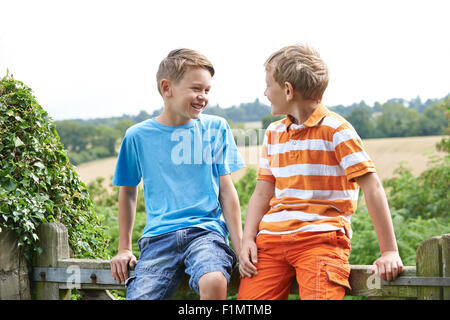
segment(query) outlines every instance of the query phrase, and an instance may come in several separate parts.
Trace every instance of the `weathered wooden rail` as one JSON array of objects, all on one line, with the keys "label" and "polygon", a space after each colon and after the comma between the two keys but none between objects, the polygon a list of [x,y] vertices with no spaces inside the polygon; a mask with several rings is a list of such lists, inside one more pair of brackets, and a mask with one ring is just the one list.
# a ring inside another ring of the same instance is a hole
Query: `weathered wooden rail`
[{"label": "weathered wooden rail", "polygon": [[[5,243],[0,242],[0,299],[42,299],[47,300],[70,299],[71,289],[78,289],[85,299],[115,299],[107,290],[112,289],[124,289],[125,285],[117,284],[111,274],[109,260],[79,259],[70,259],[67,231],[64,225],[57,223],[47,223],[40,226],[38,233],[43,254],[35,257],[30,274],[31,286],[26,281],[23,270],[10,273],[9,280],[5,280],[9,270],[2,271],[2,266],[8,263],[3,255]],[[418,246],[416,266],[406,266],[400,276],[394,282],[386,282],[371,273],[371,266],[363,265],[352,265],[349,279],[352,290],[345,294],[353,296],[363,296],[382,299],[397,299],[408,298],[442,300],[450,300],[450,233],[426,240]],[[230,294],[237,293],[239,285],[239,275],[237,271],[233,273],[228,290]],[[181,284],[179,290],[184,291],[189,290],[186,277]],[[297,281],[293,281],[291,293],[298,293]],[[23,292],[30,287],[32,293]]]}]

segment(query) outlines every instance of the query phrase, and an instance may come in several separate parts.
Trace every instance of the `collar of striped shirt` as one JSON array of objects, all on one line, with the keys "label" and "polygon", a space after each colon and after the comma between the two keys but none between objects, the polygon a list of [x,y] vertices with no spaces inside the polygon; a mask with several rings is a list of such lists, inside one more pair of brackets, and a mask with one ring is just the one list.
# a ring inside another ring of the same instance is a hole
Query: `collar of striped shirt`
[{"label": "collar of striped shirt", "polygon": [[321,121],[329,112],[329,111],[323,103],[320,103],[315,109],[308,119],[302,124],[301,125],[295,124],[292,120],[290,115],[287,116],[286,121],[286,130],[289,131],[290,126],[293,125],[292,129],[296,129],[306,127],[313,127],[318,125]]}]

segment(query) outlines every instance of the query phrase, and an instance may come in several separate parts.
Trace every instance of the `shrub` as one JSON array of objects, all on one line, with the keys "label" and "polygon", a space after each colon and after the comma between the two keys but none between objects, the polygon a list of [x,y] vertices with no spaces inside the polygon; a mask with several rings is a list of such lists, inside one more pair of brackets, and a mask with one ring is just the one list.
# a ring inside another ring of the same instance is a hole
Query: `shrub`
[{"label": "shrub", "polygon": [[[417,218],[408,218],[404,209],[400,210],[391,207],[391,214],[398,247],[401,258],[404,265],[416,265],[416,251],[421,242],[432,237],[448,233],[448,219],[440,217],[427,219]],[[352,217],[352,224],[353,236],[351,242],[352,247],[349,261],[351,264],[366,265],[372,264],[380,255],[380,251],[376,234],[366,206],[361,206]]]},{"label": "shrub", "polygon": [[[421,242],[434,236],[438,236],[447,233],[450,228],[450,220],[448,216],[448,209],[450,205],[450,200],[448,195],[450,170],[450,159],[448,155],[444,157],[430,156],[431,166],[417,177],[413,175],[410,169],[402,166],[397,169],[393,178],[385,180],[384,185],[388,193],[388,197],[391,214],[400,255],[404,265],[415,265],[416,253],[417,248]],[[352,218],[353,237],[351,242],[352,248],[350,259],[350,264],[372,264],[380,255],[376,234],[365,205],[360,205]]]},{"label": "shrub", "polygon": [[242,212],[246,211],[250,198],[256,186],[257,178],[257,170],[252,167],[248,167],[243,177],[238,180],[234,185],[238,194],[240,204]]},{"label": "shrub", "polygon": [[401,166],[395,172],[396,176],[385,181],[385,185],[389,190],[389,203],[391,207],[398,209],[403,209],[408,218],[420,217],[425,218],[444,217],[448,215],[448,208],[450,208],[450,198],[447,193],[450,188],[450,159],[448,156],[442,158],[435,156],[430,158],[432,166],[423,172],[418,177],[414,177],[410,169]]},{"label": "shrub", "polygon": [[19,245],[25,247],[25,256],[30,260],[32,253],[41,251],[37,246],[38,237],[36,231],[40,224],[46,222],[61,222],[67,227],[71,249],[76,257],[105,257],[106,244],[103,238],[104,231],[93,209],[93,205],[86,187],[74,170],[61,143],[52,120],[37,102],[30,88],[7,74],[0,82],[0,229],[13,230],[17,235]]}]

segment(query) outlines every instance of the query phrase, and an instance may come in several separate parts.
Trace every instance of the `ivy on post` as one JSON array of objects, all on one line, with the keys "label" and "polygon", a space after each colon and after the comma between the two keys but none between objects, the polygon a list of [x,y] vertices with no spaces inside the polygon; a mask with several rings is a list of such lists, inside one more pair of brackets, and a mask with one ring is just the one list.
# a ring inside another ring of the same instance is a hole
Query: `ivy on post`
[{"label": "ivy on post", "polygon": [[30,88],[7,72],[6,76],[0,79],[0,231],[12,233],[28,263],[34,255],[40,253],[39,240],[44,246],[47,240],[39,238],[39,233],[46,237],[45,232],[37,232],[41,224],[57,222],[65,226],[70,247],[75,257],[94,258],[108,258],[106,251],[107,243],[104,238],[104,229],[99,218],[95,213],[93,203],[86,187],[70,162],[52,119],[48,113],[39,105]]}]

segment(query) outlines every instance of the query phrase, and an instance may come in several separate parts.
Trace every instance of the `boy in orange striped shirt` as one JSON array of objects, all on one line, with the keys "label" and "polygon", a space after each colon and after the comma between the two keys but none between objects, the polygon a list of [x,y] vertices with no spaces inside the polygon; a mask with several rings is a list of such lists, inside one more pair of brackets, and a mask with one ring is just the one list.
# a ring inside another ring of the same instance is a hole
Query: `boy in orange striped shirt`
[{"label": "boy in orange striped shirt", "polygon": [[247,210],[239,267],[242,279],[237,299],[287,299],[293,277],[297,277],[300,299],[343,299],[346,288],[351,289],[348,280],[350,269],[349,262],[351,230],[350,217],[355,212],[360,186],[364,193],[366,204],[378,237],[381,255],[373,264],[373,270],[385,280],[393,280],[404,269],[399,255],[386,196],[373,164],[363,148],[362,141],[350,123],[337,114],[329,111],[321,102],[323,94],[328,84],[328,68],[315,50],[307,46],[297,45],[283,48],[271,55],[265,64],[267,86],[265,94],[272,105],[272,115],[286,115],[287,117],[270,125],[265,134],[258,173],[258,181]]}]

